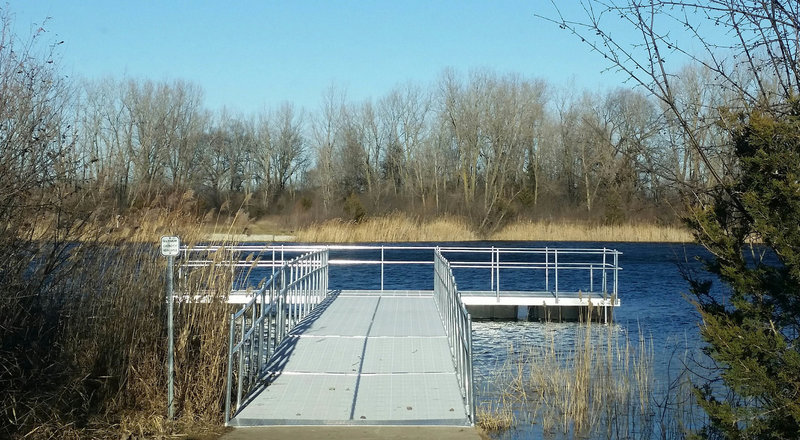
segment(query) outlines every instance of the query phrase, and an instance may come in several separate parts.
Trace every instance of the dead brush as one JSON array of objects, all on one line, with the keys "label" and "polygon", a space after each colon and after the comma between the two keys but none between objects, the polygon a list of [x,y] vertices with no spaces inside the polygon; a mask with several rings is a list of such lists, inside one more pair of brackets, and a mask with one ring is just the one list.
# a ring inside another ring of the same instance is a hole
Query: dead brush
[{"label": "dead brush", "polygon": [[229,306],[226,301],[234,276],[222,253],[211,258],[211,264],[176,281],[175,326],[175,397],[177,421],[166,419],[166,345],[165,262],[156,245],[161,235],[179,235],[185,245],[201,241],[200,223],[184,209],[171,210],[152,208],[106,223],[90,217],[87,221],[70,223],[69,231],[49,226],[36,227],[42,236],[14,247],[4,248],[3,261],[19,261],[17,273],[1,272],[4,317],[8,317],[0,335],[0,385],[4,390],[0,397],[3,410],[0,432],[1,438],[158,438],[189,430],[213,430],[221,426],[227,349]]}]

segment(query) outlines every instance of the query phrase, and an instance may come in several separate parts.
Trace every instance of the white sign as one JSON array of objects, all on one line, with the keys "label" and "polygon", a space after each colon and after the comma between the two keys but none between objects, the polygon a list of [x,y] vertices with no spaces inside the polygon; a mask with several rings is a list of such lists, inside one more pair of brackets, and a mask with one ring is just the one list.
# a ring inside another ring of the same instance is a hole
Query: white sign
[{"label": "white sign", "polygon": [[162,236],[161,239],[161,256],[178,256],[179,254],[180,242],[179,237],[173,236]]}]

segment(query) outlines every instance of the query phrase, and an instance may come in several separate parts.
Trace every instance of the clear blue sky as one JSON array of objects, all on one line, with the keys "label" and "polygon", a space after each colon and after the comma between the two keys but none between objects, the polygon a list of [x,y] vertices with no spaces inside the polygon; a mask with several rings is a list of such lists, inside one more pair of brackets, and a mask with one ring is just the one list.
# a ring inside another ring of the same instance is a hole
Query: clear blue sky
[{"label": "clear blue sky", "polygon": [[548,1],[246,1],[120,1],[98,0],[64,1],[24,0],[10,2],[18,34],[37,29],[45,18],[46,39],[65,42],[60,48],[62,71],[74,77],[146,78],[156,80],[184,79],[198,84],[204,89],[206,107],[219,110],[223,105],[236,112],[250,113],[288,101],[312,111],[317,110],[324,91],[332,84],[346,89],[349,100],[381,97],[398,84],[410,81],[424,85],[435,82],[445,67],[464,73],[476,68],[488,68],[502,74],[510,72],[546,79],[557,85],[593,89],[619,87],[624,77],[614,72],[600,73],[606,65],[603,59],[557,26],[534,17],[534,13],[553,14]]}]

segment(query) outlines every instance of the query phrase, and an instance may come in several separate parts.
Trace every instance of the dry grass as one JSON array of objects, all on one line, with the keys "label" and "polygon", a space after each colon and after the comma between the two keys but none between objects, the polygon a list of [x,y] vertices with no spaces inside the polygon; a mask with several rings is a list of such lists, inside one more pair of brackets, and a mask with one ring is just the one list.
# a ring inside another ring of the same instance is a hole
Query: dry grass
[{"label": "dry grass", "polygon": [[333,220],[303,228],[296,232],[297,241],[306,242],[336,243],[359,242],[411,242],[434,241],[462,241],[475,240],[476,236],[464,220],[457,218],[443,218],[431,221],[420,221],[401,214],[391,216],[370,218],[358,223]]},{"label": "dry grass", "polygon": [[490,433],[506,431],[514,426],[516,422],[512,406],[509,402],[499,402],[489,401],[483,403],[476,408],[476,414],[477,426],[484,431]]},{"label": "dry grass", "polygon": [[658,242],[681,243],[694,241],[689,231],[682,227],[647,224],[605,225],[593,225],[575,222],[517,222],[507,226],[491,236],[491,240],[528,241],[580,241],[615,242]]},{"label": "dry grass", "polygon": [[166,420],[166,355],[165,258],[159,255],[157,244],[162,235],[180,235],[183,244],[194,244],[202,238],[200,222],[180,209],[148,209],[124,218],[115,218],[104,223],[93,218],[58,226],[40,218],[35,237],[14,247],[3,247],[2,261],[21,261],[0,274],[2,301],[0,309],[5,322],[0,331],[0,401],[3,408],[0,438],[161,438],[179,433],[217,430],[222,422],[230,306],[226,302],[233,276],[228,266],[218,264],[223,256],[218,255],[213,266],[191,272],[176,282],[176,287],[190,295],[212,292],[210,304],[179,300],[175,306],[175,387],[176,421]]},{"label": "dry grass", "polygon": [[336,219],[302,228],[295,232],[296,241],[307,242],[334,243],[353,242],[412,242],[435,241],[470,241],[482,239],[501,241],[567,241],[600,242],[691,242],[693,239],[689,231],[682,227],[648,224],[598,225],[576,222],[535,222],[523,221],[511,224],[488,236],[483,236],[474,231],[466,220],[456,217],[445,217],[430,221],[423,221],[401,214],[395,214],[390,216],[369,218],[361,222],[349,222]]},{"label": "dry grass", "polygon": [[652,392],[652,346],[641,337],[635,348],[614,326],[599,326],[586,323],[577,331],[573,342],[570,346],[559,345],[550,331],[549,341],[509,350],[509,361],[494,375],[494,383],[499,392],[489,400],[500,404],[484,403],[488,411],[479,412],[479,423],[493,425],[495,419],[508,420],[509,407],[522,419],[537,426],[544,435],[560,434],[569,437],[636,438],[651,428],[653,423]]},{"label": "dry grass", "polygon": [[324,242],[331,243],[354,242],[410,242],[433,241],[469,241],[483,239],[502,241],[587,241],[610,242],[691,242],[693,237],[686,229],[674,226],[663,226],[647,224],[609,225],[594,225],[576,222],[520,222],[514,223],[487,237],[479,236],[464,219],[455,217],[445,217],[430,221],[421,221],[402,214],[395,214],[390,216],[369,218],[361,222],[348,222],[337,219],[299,229],[294,237],[300,242]]}]

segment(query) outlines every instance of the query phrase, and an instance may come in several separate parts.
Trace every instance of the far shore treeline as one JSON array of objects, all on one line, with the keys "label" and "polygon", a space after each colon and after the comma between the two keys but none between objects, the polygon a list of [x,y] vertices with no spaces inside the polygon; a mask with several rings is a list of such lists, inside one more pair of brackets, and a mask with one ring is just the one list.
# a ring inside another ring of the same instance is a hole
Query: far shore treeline
[{"label": "far shore treeline", "polygon": [[[347,101],[346,91],[333,88],[323,92],[318,109],[300,109],[288,101],[254,114],[233,114],[223,109],[205,109],[201,87],[181,80],[163,81],[127,78],[81,81],[63,87],[69,91],[54,129],[63,133],[73,165],[70,182],[94,188],[92,203],[108,207],[108,214],[123,214],[174,194],[192,193],[198,214],[213,212],[228,215],[241,209],[252,219],[279,214],[286,229],[335,218],[353,221],[400,212],[425,220],[446,215],[464,218],[479,234],[490,233],[513,221],[582,221],[597,224],[646,223],[674,225],[683,211],[681,193],[705,190],[711,183],[705,164],[685,143],[679,128],[655,100],[627,87],[600,92],[571,90],[566,84],[552,84],[534,77],[483,70],[466,73],[447,70],[432,84],[405,83],[377,98],[360,102]],[[731,100],[710,84],[713,80],[704,69],[686,67],[676,88],[699,132],[708,157],[723,170],[728,153],[720,146],[725,135],[714,123],[707,107],[711,101]]]},{"label": "far shore treeline", "polygon": [[[373,99],[355,102],[346,99],[347,91],[333,87],[321,92],[317,108],[299,108],[290,102],[276,103],[252,115],[205,107],[202,87],[180,79],[158,80],[143,78],[67,79],[58,67],[57,44],[50,53],[46,34],[36,34],[30,43],[17,41],[17,54],[4,45],[4,143],[31,142],[59,175],[47,185],[58,184],[65,194],[81,194],[80,203],[100,208],[106,220],[171,200],[189,200],[197,217],[210,213],[231,216],[241,210],[249,219],[278,218],[277,230],[289,230],[336,218],[355,222],[400,212],[420,220],[454,217],[465,220],[473,232],[485,237],[512,222],[582,222],[595,225],[648,224],[675,226],[685,211],[683,194],[703,194],[714,182],[707,165],[726,172],[732,171],[725,132],[717,123],[713,105],[722,101],[735,106],[739,98],[716,86],[714,76],[703,67],[687,66],[678,71],[672,90],[708,161],[687,145],[682,126],[661,103],[633,86],[598,91],[573,89],[568,83],[554,84],[527,74],[498,72],[485,68],[463,73],[447,69],[429,83],[403,83]],[[22,78],[11,65],[21,62],[26,74]]]}]

